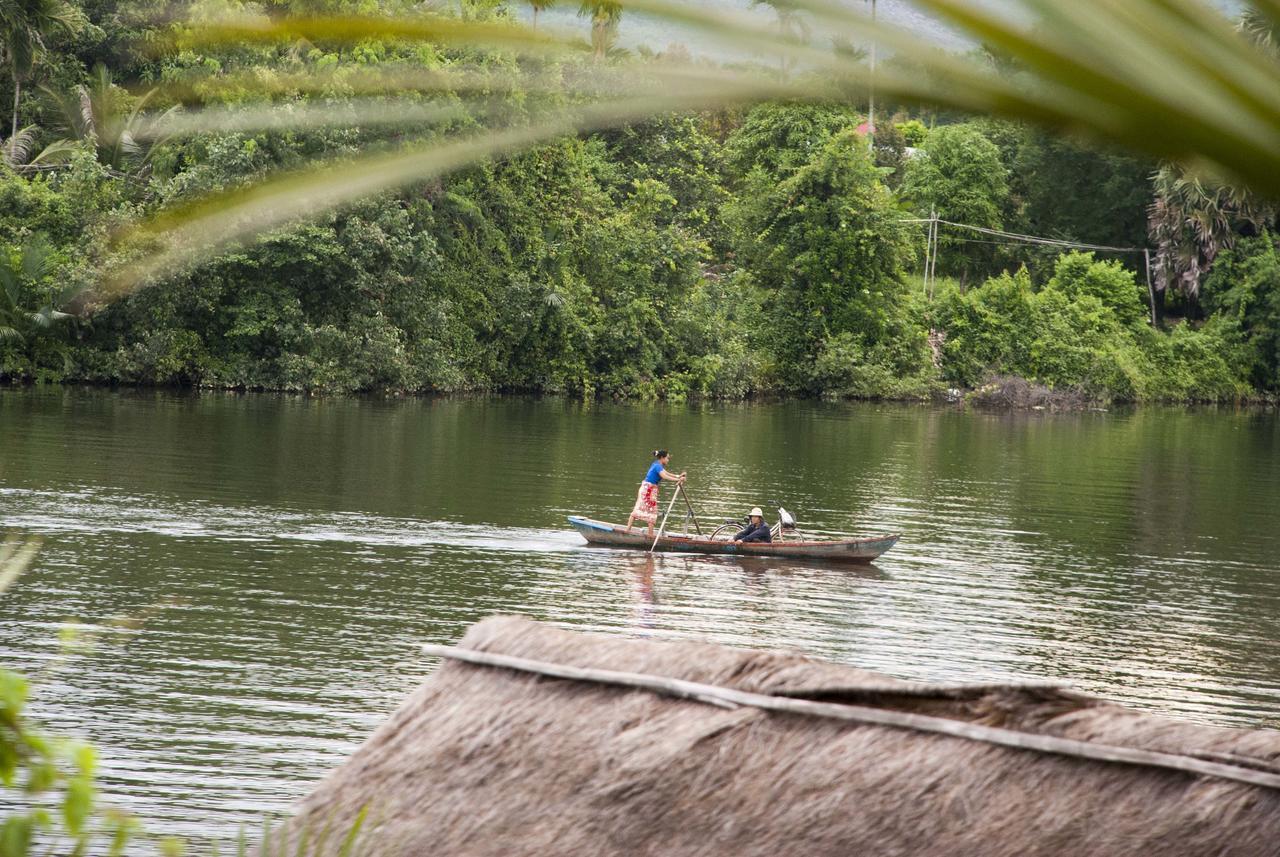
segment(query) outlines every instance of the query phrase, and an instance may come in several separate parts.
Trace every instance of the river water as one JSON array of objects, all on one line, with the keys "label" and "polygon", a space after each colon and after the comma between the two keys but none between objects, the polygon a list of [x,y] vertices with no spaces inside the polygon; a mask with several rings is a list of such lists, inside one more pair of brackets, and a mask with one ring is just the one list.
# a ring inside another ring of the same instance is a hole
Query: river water
[{"label": "river water", "polygon": [[[786,648],[915,680],[1057,678],[1136,707],[1213,724],[1280,727],[1280,423],[1274,412],[1158,409],[1071,414],[975,412],[929,406],[792,404],[620,405],[512,398],[379,400],[41,389],[0,392],[0,532],[41,537],[39,562],[0,602],[0,662],[36,678],[35,712],[52,730],[89,739],[99,747],[106,799],[137,814],[151,831],[221,839],[286,808],[347,755],[435,666],[417,653],[423,642],[452,643],[478,618],[501,611],[610,634],[707,639],[737,646]],[[673,557],[587,548],[563,521],[571,513],[624,521],[653,447],[672,448],[672,468],[690,472],[690,496],[708,520],[782,502],[809,533],[904,534],[899,545],[871,567],[847,569],[792,562]],[[95,624],[89,653],[68,652],[58,639],[71,620]]]}]

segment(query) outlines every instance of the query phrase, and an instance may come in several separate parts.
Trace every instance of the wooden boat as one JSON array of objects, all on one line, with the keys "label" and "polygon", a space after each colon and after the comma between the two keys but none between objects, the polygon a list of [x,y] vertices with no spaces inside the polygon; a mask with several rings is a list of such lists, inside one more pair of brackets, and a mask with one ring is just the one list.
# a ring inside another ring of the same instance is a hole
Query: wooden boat
[{"label": "wooden boat", "polygon": [[[663,533],[653,550],[661,551],[760,557],[783,557],[834,562],[869,563],[893,547],[900,538],[900,534],[856,539],[828,540],[803,540],[799,539],[777,540],[771,543],[753,543],[735,544],[730,540]],[[568,516],[569,523],[592,545],[649,550],[654,540],[645,527],[635,527],[629,533],[625,527],[580,516]]]}]

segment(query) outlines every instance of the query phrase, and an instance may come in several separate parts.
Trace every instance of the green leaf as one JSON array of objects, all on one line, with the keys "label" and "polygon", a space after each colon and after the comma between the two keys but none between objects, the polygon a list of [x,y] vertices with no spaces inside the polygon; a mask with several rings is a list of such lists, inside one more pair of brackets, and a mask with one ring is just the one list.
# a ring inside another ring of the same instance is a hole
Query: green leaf
[{"label": "green leaf", "polygon": [[108,853],[112,857],[122,857],[134,830],[136,823],[131,817],[117,810],[109,810],[106,817],[106,826],[111,840]]},{"label": "green leaf", "polygon": [[31,847],[34,835],[34,824],[30,816],[17,816],[7,819],[0,827],[0,857],[29,857]]},{"label": "green leaf", "polygon": [[65,794],[62,805],[62,817],[68,831],[73,835],[79,835],[85,830],[85,824],[92,809],[95,791],[91,777],[80,776],[71,779],[66,785]]}]

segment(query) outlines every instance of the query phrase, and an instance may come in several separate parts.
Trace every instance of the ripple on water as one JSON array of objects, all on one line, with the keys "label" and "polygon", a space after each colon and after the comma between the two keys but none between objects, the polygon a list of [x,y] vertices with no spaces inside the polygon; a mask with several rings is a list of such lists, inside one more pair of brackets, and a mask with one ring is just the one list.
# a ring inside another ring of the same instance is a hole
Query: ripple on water
[{"label": "ripple on water", "polygon": [[[223,838],[286,808],[344,758],[435,665],[418,654],[421,642],[453,643],[470,623],[492,612],[522,613],[567,627],[619,634],[790,649],[916,680],[1065,678],[1082,688],[1147,709],[1224,725],[1280,725],[1280,584],[1273,558],[1280,554],[1280,476],[1274,427],[1254,424],[1253,459],[1240,462],[1238,415],[1149,412],[1107,418],[995,418],[918,408],[797,406],[697,409],[568,406],[558,402],[329,402],[321,409],[291,399],[199,397],[165,409],[165,400],[97,393],[47,400],[32,394],[1,415],[0,528],[42,537],[40,562],[5,601],[0,658],[39,677],[36,711],[52,727],[98,743],[107,794],[160,832]],[[810,533],[903,532],[903,542],[873,567],[844,569],[787,561],[747,561],[589,549],[562,522],[567,513],[620,518],[630,506],[646,448],[669,445],[694,475],[693,499],[710,520],[780,497]],[[99,631],[92,656],[65,658],[55,643],[63,621],[147,615],[142,632]],[[113,414],[111,424],[75,419],[82,405]]]}]

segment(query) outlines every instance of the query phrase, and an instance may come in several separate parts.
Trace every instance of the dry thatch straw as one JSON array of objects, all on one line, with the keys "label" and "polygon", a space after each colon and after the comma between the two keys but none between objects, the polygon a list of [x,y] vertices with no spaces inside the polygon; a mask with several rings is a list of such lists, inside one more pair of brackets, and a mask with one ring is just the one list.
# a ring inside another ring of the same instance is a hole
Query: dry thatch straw
[{"label": "dry thatch straw", "polygon": [[[291,829],[342,829],[368,808],[362,851],[370,854],[511,855],[535,854],[788,855],[1274,855],[1280,854],[1280,790],[1157,768],[1049,755],[943,735],[742,707],[733,710],[611,685],[540,677],[511,670],[447,661],[354,755],[301,803]],[[561,664],[664,676],[762,694],[870,706],[1025,732],[1187,756],[1280,773],[1280,732],[1203,727],[1135,712],[1077,693],[1047,686],[946,686],[940,689],[787,654],[736,650],[704,644],[628,640],[562,631],[519,618],[487,618],[469,631],[459,647]]]}]

